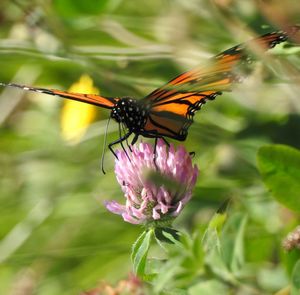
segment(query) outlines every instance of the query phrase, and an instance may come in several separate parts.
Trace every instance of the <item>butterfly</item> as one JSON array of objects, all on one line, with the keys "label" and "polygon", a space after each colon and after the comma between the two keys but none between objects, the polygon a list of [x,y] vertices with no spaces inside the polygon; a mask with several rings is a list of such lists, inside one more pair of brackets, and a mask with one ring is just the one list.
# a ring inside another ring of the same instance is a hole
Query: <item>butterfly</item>
[{"label": "butterfly", "polygon": [[158,139],[161,138],[167,142],[166,137],[180,141],[184,141],[188,134],[188,130],[193,122],[193,118],[196,112],[209,100],[213,100],[224,91],[231,91],[232,87],[235,83],[241,82],[241,78],[248,73],[241,73],[246,66],[253,61],[253,54],[249,53],[249,49],[257,48],[261,51],[265,51],[285,41],[299,31],[300,26],[290,26],[286,32],[280,31],[269,33],[233,47],[211,58],[205,66],[196,68],[186,72],[176,77],[161,87],[155,90],[142,99],[137,99],[129,97],[108,97],[92,94],[73,93],[52,89],[32,87],[11,83],[6,84],[0,83],[1,86],[7,86],[20,88],[24,90],[32,91],[57,96],[82,102],[105,108],[110,110],[110,117],[116,121],[126,132],[115,141],[109,144],[108,146],[112,153],[117,157],[112,147],[116,144],[121,143],[126,140],[133,134],[132,145],[137,141],[139,136]]}]

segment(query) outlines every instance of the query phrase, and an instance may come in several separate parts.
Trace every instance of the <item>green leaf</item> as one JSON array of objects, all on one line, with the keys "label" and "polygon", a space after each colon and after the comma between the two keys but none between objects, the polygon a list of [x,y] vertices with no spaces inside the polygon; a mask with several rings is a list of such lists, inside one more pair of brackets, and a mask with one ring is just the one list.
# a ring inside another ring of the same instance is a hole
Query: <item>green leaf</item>
[{"label": "green leaf", "polygon": [[69,17],[69,18],[86,14],[89,14],[94,15],[99,13],[104,10],[107,5],[108,1],[109,0],[87,0],[83,1],[79,0],[55,0],[54,2],[54,6],[60,15],[64,17]]},{"label": "green leaf", "polygon": [[225,225],[222,234],[222,252],[224,259],[229,267],[234,273],[240,270],[240,269],[244,263],[244,236],[247,220],[247,216],[238,212],[237,214],[231,216]]},{"label": "green leaf", "polygon": [[167,262],[161,267],[159,272],[155,280],[153,281],[154,291],[155,294],[161,294],[160,292],[164,290],[164,288],[169,289],[167,288],[175,284],[171,284],[172,280],[174,280],[174,276],[179,273],[181,268],[180,266],[182,262],[182,257],[178,257],[176,258],[174,257]]},{"label": "green leaf", "polygon": [[219,211],[213,216],[203,237],[202,243],[205,254],[205,263],[208,268],[218,277],[227,282],[231,284],[236,284],[236,281],[233,275],[229,270],[223,258],[219,236],[219,231],[221,230],[224,223],[226,219],[226,213],[222,209],[222,213],[217,213],[221,211]]},{"label": "green leaf", "polygon": [[188,293],[190,295],[199,295],[197,294],[210,295],[223,294],[227,294],[228,290],[228,289],[225,285],[220,282],[216,280],[208,280],[210,281],[201,282],[189,288]]},{"label": "green leaf", "polygon": [[294,294],[299,294],[300,290],[300,260],[298,260],[293,270],[291,284],[292,282],[292,290],[297,290],[297,293]]},{"label": "green leaf", "polygon": [[280,145],[269,145],[261,148],[258,152],[257,160],[258,162],[258,167],[264,182],[271,191],[276,200],[287,207],[295,211],[300,212],[300,151],[297,150],[288,146]]},{"label": "green leaf", "polygon": [[164,227],[158,227],[156,228],[155,229],[155,237],[160,241],[165,242],[170,244],[174,244],[178,242],[180,238],[180,234],[177,230],[170,228]]},{"label": "green leaf", "polygon": [[[226,208],[222,204],[221,209],[220,209],[213,215],[203,236],[202,242],[204,250],[208,251],[209,253],[210,249],[212,249],[216,247],[218,249],[220,248],[219,233],[221,230],[224,224],[227,217]],[[226,204],[228,204],[227,201]]]},{"label": "green leaf", "polygon": [[291,276],[294,268],[298,260],[300,260],[300,253],[299,249],[293,249],[293,250],[286,252],[287,251],[282,252],[284,253],[283,259],[285,266],[287,272],[289,276]]},{"label": "green leaf", "polygon": [[134,272],[137,276],[143,277],[145,276],[145,269],[147,256],[150,245],[151,239],[153,232],[152,228],[149,230],[145,231],[139,236],[137,240],[134,244],[132,248],[131,261],[132,259]]}]

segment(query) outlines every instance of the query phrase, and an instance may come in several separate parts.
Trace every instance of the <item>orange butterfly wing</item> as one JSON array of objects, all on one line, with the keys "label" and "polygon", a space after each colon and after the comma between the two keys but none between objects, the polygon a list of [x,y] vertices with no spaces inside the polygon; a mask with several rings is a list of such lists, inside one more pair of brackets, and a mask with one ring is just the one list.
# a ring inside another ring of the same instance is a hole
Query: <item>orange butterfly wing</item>
[{"label": "orange butterfly wing", "polygon": [[115,106],[116,102],[120,99],[117,98],[113,98],[105,97],[99,95],[93,94],[88,94],[74,93],[63,91],[53,89],[39,88],[22,85],[11,83],[6,84],[0,83],[3,86],[16,87],[24,90],[47,94],[78,101],[94,105],[99,106],[103,108],[111,109]]},{"label": "orange butterfly wing", "polygon": [[230,91],[235,83],[240,82],[242,77],[247,73],[241,74],[241,70],[246,67],[252,60],[252,56],[247,51],[248,48],[257,48],[264,51],[275,46],[280,43],[286,41],[289,35],[293,35],[298,31],[300,27],[295,26],[290,28],[289,33],[279,32],[269,33],[249,41],[226,50],[212,58],[206,67],[200,67],[184,73],[176,77],[160,88],[157,89],[144,98],[145,102],[149,104],[149,115],[144,129],[144,133],[149,136],[165,136],[184,141],[187,135],[188,129],[193,122],[193,117],[196,111],[208,100],[214,99],[217,95],[221,95],[223,91]]}]

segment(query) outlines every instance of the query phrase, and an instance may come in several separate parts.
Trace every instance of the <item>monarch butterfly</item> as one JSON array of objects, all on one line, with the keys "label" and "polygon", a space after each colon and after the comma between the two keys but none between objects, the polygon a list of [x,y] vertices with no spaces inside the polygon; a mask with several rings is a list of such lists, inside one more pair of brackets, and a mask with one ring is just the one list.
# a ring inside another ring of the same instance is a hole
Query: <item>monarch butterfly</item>
[{"label": "monarch butterfly", "polygon": [[145,137],[158,139],[159,138],[165,139],[165,137],[181,141],[185,140],[188,134],[188,130],[193,122],[193,116],[207,100],[213,100],[224,91],[230,91],[233,85],[241,80],[242,75],[235,70],[242,68],[252,61],[252,55],[246,50],[250,47],[257,47],[264,51],[274,47],[278,44],[285,41],[299,30],[300,26],[290,26],[286,32],[279,31],[266,34],[226,50],[210,59],[208,65],[188,71],[176,77],[163,86],[155,90],[142,99],[138,100],[130,97],[107,97],[91,94],[86,94],[72,93],[58,90],[32,87],[11,83],[6,84],[0,83],[1,86],[17,87],[26,90],[52,95],[83,102],[111,110],[111,117],[121,126],[125,127],[127,132],[117,140],[109,144],[108,146],[112,153],[117,157],[112,148],[116,144],[126,141],[130,135],[134,134],[132,144],[135,143],[140,135]]}]

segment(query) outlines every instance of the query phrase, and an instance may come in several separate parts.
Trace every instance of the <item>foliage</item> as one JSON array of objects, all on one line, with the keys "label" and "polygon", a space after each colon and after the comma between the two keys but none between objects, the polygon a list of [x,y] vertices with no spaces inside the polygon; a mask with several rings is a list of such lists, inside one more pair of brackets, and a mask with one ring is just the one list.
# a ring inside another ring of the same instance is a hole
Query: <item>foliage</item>
[{"label": "foliage", "polygon": [[265,146],[260,149],[258,155],[258,160],[259,168],[262,174],[264,181],[276,199],[284,205],[293,210],[300,212],[299,192],[300,190],[300,151],[287,146],[279,145],[271,145],[269,146]]},{"label": "foliage", "polygon": [[[299,47],[290,43],[271,50],[267,58],[260,57],[252,75],[230,93],[223,94],[213,102],[208,102],[195,117],[195,121],[184,144],[188,150],[195,152],[194,162],[200,169],[200,176],[192,199],[174,225],[178,232],[167,231],[141,233],[141,228],[120,221],[119,217],[108,213],[103,204],[104,200],[124,198],[113,173],[113,155],[105,153],[105,176],[100,173],[100,160],[108,112],[98,109],[96,118],[82,137],[74,142],[66,141],[61,132],[63,102],[58,98],[24,92],[12,89],[3,89],[0,96],[0,288],[0,294],[78,294],[82,291],[91,289],[103,281],[113,284],[126,277],[132,270],[130,255],[133,241],[140,237],[133,249],[134,270],[141,275],[150,294],[273,294],[287,287],[297,294],[299,287],[299,251],[295,249],[289,253],[282,250],[281,241],[299,222],[299,165],[300,131],[299,76],[300,60]],[[33,85],[67,90],[84,75],[88,75],[103,95],[142,97],[180,73],[204,62],[208,57],[257,35],[294,23],[300,23],[298,2],[288,0],[282,8],[282,1],[193,0],[185,1],[156,0],[150,1],[124,1],[120,0],[74,1],[3,0],[0,4],[0,81]],[[111,123],[108,130],[108,143],[118,138],[118,127]],[[230,198],[228,210],[217,212],[221,204]]]}]

